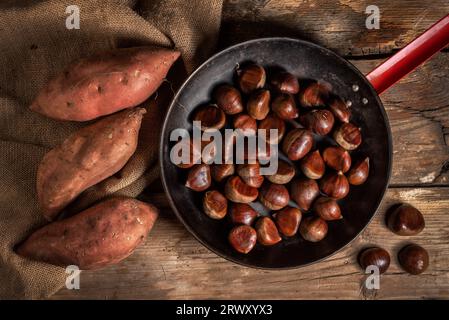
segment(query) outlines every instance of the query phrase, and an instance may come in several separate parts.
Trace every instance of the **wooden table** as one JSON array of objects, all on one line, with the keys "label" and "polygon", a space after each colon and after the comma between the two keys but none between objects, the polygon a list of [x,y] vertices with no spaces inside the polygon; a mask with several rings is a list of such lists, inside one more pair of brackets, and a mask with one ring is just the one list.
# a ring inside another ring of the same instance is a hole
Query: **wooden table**
[{"label": "wooden table", "polygon": [[[394,162],[391,183],[385,199],[374,220],[358,239],[341,252],[318,264],[296,270],[282,271],[261,271],[239,266],[223,259],[210,252],[196,241],[173,215],[159,185],[151,188],[160,192],[147,192],[147,197],[162,209],[161,217],[145,244],[124,262],[100,271],[83,272],[81,276],[81,290],[73,291],[63,289],[52,298],[97,298],[102,299],[125,298],[163,299],[352,299],[449,298],[449,53],[446,49],[381,96],[389,117],[394,140]],[[288,36],[307,39],[327,47],[346,57],[365,73],[410,41],[449,11],[449,2],[445,0],[424,1],[418,0],[378,0],[374,2],[381,10],[380,30],[366,30],[365,25],[365,8],[373,1],[325,0],[320,1],[276,0],[232,0],[224,2],[223,23],[220,47],[252,38],[264,36]],[[425,215],[426,229],[415,237],[399,237],[388,231],[383,223],[386,209],[397,202],[408,202],[420,209]],[[365,290],[363,284],[365,276],[356,263],[356,256],[360,249],[370,245],[381,245],[392,254],[392,263],[387,273],[381,277],[380,290]],[[403,272],[398,265],[396,255],[399,248],[412,241],[428,249],[431,258],[429,270],[420,276],[412,276]]]}]

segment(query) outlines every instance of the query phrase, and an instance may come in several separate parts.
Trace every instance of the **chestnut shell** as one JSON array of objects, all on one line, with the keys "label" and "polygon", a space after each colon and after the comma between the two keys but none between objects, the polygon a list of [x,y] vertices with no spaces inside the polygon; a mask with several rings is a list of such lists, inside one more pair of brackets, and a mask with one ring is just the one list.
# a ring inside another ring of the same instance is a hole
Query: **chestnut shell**
[{"label": "chestnut shell", "polygon": [[403,204],[393,210],[388,216],[387,221],[388,228],[394,233],[398,235],[405,236],[409,236],[419,234],[423,230],[425,226],[425,222],[424,218],[422,214],[419,210],[412,206],[408,204]]},{"label": "chestnut shell", "polygon": [[390,256],[388,252],[384,249],[379,247],[374,247],[363,250],[358,257],[359,264],[364,271],[368,266],[373,265],[379,267],[379,273],[382,274],[386,272],[390,264]]}]

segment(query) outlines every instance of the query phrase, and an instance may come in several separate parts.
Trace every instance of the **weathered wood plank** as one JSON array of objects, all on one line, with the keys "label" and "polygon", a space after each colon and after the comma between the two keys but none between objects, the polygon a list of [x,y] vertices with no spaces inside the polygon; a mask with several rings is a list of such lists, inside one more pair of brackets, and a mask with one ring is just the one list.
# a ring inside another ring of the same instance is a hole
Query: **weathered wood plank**
[{"label": "weathered wood plank", "polygon": [[[168,205],[163,194],[150,195],[150,200],[165,209],[158,222],[145,244],[125,261],[115,266],[99,271],[83,272],[81,276],[81,289],[77,291],[61,290],[53,299],[91,298],[110,299],[114,298],[183,299],[205,299],[216,298],[239,299],[285,299],[362,299],[385,298],[391,299],[408,298],[449,298],[449,216],[446,211],[449,206],[449,188],[432,188],[410,189],[399,188],[390,189],[384,202],[374,220],[358,239],[346,249],[321,263],[296,270],[282,271],[261,271],[235,265],[211,253],[196,241],[177,220],[167,207]],[[384,214],[388,207],[401,201],[411,203],[424,212],[427,227],[421,234],[414,237],[399,237],[388,231],[384,225]],[[389,271],[381,278],[380,291],[367,291],[362,285],[365,276],[356,263],[356,256],[360,249],[370,245],[379,245],[387,249],[393,258]],[[412,241],[421,245],[428,249],[431,258],[429,270],[419,276],[412,276],[405,273],[399,267],[395,257],[399,248]]]},{"label": "weathered wood plank", "polygon": [[[374,3],[368,0],[356,1],[340,0],[228,0],[224,4],[223,15],[222,38],[221,43],[223,47],[249,39],[268,36],[287,36],[309,40],[334,50],[342,55],[352,55],[357,56],[389,53],[404,46],[449,12],[449,2],[445,0],[435,0],[431,2],[416,0],[401,1],[379,0]],[[365,12],[366,7],[374,4],[380,8],[380,29],[368,30],[365,25],[365,21],[368,16]]]},{"label": "weathered wood plank", "polygon": [[[380,96],[382,100],[390,121],[393,136],[394,152],[393,172],[391,182],[394,185],[441,184],[447,185],[449,181],[449,92],[448,88],[449,74],[449,53],[440,53]],[[358,60],[352,61],[363,73],[367,73],[383,61],[376,59],[374,60]]]}]

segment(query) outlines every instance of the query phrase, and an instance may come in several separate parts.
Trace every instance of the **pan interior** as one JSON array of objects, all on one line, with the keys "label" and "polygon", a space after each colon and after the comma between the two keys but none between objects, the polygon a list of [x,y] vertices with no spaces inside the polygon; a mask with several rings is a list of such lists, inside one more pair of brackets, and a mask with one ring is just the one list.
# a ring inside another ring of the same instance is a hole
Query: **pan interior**
[{"label": "pan interior", "polygon": [[[160,155],[163,183],[174,211],[187,228],[198,240],[215,253],[232,261],[248,266],[262,268],[292,268],[309,264],[321,260],[341,249],[357,236],[367,225],[375,213],[387,188],[391,167],[391,136],[387,118],[379,98],[363,75],[350,63],[328,50],[305,41],[283,38],[267,38],[249,41],[229,48],[212,57],[197,69],[186,81],[176,95],[169,109],[163,128]],[[344,219],[329,223],[329,232],[325,239],[317,243],[306,242],[298,235],[271,247],[265,247],[258,245],[247,255],[238,253],[227,243],[227,235],[230,229],[230,224],[220,221],[212,220],[203,213],[201,207],[201,194],[193,192],[184,186],[186,174],[170,162],[170,149],[173,144],[169,142],[170,133],[176,128],[185,128],[191,132],[192,126],[190,119],[191,112],[198,106],[211,101],[211,92],[219,83],[232,83],[236,66],[246,62],[253,62],[266,67],[269,78],[271,73],[280,68],[285,69],[300,79],[300,83],[309,80],[319,80],[332,85],[332,91],[344,99],[352,102],[352,121],[362,128],[363,142],[359,149],[352,153],[354,159],[362,155],[370,156],[370,176],[367,182],[360,186],[352,186],[348,197],[340,202]]]}]

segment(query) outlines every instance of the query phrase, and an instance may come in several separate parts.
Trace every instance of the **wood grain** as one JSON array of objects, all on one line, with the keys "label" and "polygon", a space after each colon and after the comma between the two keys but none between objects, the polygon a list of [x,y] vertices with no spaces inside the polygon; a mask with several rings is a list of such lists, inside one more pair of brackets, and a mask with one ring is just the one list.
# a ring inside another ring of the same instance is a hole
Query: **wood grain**
[{"label": "wood grain", "polygon": [[[398,1],[384,0],[371,1],[367,0],[357,1],[343,0],[228,0],[224,4],[223,15],[222,38],[221,43],[223,47],[246,40],[260,37],[273,36],[286,36],[308,40],[325,46],[345,56],[360,56],[380,54],[388,54],[404,46],[449,12],[449,2],[445,0],[434,0],[431,4],[425,1],[417,0]],[[374,4],[380,8],[380,29],[368,30],[365,25],[365,21],[368,16],[365,12],[367,6]]]},{"label": "wood grain", "polygon": [[[51,299],[112,299],[116,298],[161,299],[390,299],[416,298],[429,299],[449,298],[449,84],[449,53],[445,52],[436,56],[381,96],[391,124],[394,144],[394,159],[391,186],[382,205],[373,221],[357,240],[342,251],[318,264],[296,270],[282,271],[261,271],[238,266],[211,253],[191,236],[172,213],[158,183],[149,188],[157,193],[146,193],[147,199],[162,209],[161,217],[144,245],[124,262],[100,271],[82,272],[80,291],[62,290]],[[365,28],[365,9],[372,1],[290,0],[227,0],[224,5],[221,48],[248,39],[265,36],[288,36],[307,39],[327,47],[348,58],[365,74],[371,70],[385,58],[401,48],[449,11],[449,1],[435,0],[431,4],[418,0],[396,1],[378,0],[375,4],[381,9],[381,30],[369,30]],[[398,202],[408,202],[420,209],[425,215],[426,227],[422,233],[413,237],[399,237],[388,231],[384,224],[384,216],[387,209]],[[387,249],[392,257],[392,263],[387,273],[381,277],[380,290],[367,290],[363,285],[365,276],[356,263],[356,257],[361,248],[377,244]],[[428,249],[431,258],[429,270],[420,276],[407,275],[398,265],[396,255],[401,246],[414,241]]]},{"label": "wood grain", "polygon": [[[392,180],[391,185],[412,185],[427,184],[449,185],[449,84],[449,53],[440,53],[381,95],[381,99],[387,112],[392,130],[394,156]],[[351,60],[365,75],[383,61],[375,58],[374,60]]]},{"label": "wood grain", "polygon": [[[161,194],[153,194],[149,200],[165,209],[145,244],[125,261],[115,266],[96,272],[90,271],[81,273],[81,289],[77,291],[61,290],[53,299],[89,298],[109,299],[116,298],[133,299],[208,299],[213,298],[236,299],[291,299],[362,299],[385,298],[391,299],[408,298],[449,298],[449,216],[446,211],[449,206],[449,188],[398,188],[390,189],[384,202],[373,221],[357,240],[344,250],[318,264],[296,270],[282,271],[262,271],[239,266],[229,262],[208,251],[192,237],[170,212],[165,196]],[[426,220],[426,227],[422,233],[413,237],[402,237],[392,234],[384,225],[384,214],[388,207],[399,202],[408,202],[422,210]],[[379,245],[388,250],[392,257],[392,263],[386,274],[381,277],[380,290],[372,291],[364,289],[363,283],[365,276],[356,263],[356,256],[360,249],[373,245]],[[419,276],[411,276],[401,270],[395,258],[399,248],[412,241],[417,243],[428,249],[431,258],[429,270]]]}]

